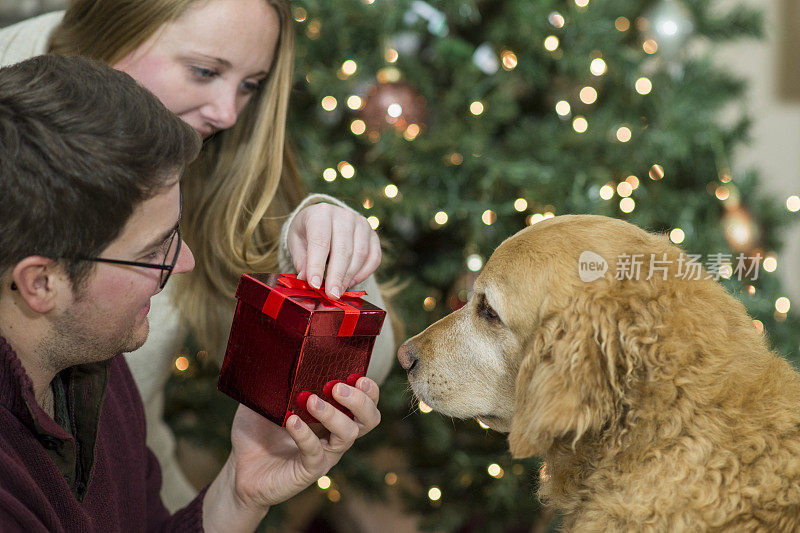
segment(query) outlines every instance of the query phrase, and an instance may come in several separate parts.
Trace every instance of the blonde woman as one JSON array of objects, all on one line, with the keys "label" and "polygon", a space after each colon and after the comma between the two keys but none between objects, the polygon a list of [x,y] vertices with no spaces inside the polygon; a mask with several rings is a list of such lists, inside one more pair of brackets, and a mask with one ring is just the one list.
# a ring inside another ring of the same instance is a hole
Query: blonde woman
[{"label": "blonde woman", "polygon": [[[150,315],[151,333],[144,347],[126,356],[146,407],[148,444],[161,462],[164,481],[161,498],[172,511],[192,500],[196,492],[176,465],[174,437],[163,420],[164,389],[175,354],[181,349],[189,332],[193,332],[203,347],[220,359],[235,305],[234,294],[240,272],[292,270],[317,287],[324,278],[326,294],[335,298],[353,284],[366,289],[373,304],[384,306],[372,274],[380,263],[381,254],[378,238],[362,216],[327,195],[306,196],[285,140],[285,123],[292,78],[294,34],[288,0],[73,0],[66,11],[44,15],[0,30],[0,67],[43,53],[79,54],[102,60],[131,75],[205,138],[203,152],[183,177],[184,208],[182,234],[195,255],[196,269],[155,297]],[[368,375],[379,383],[387,376],[393,360],[394,341],[390,327],[386,327],[376,343]]]}]

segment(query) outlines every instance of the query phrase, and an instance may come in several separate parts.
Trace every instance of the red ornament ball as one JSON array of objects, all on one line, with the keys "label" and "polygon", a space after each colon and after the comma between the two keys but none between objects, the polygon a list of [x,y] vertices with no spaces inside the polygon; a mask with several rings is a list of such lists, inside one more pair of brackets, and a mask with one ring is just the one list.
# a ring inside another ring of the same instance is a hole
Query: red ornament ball
[{"label": "red ornament ball", "polygon": [[381,83],[373,86],[365,97],[365,101],[360,113],[360,117],[365,123],[369,132],[380,132],[392,128],[404,133],[409,126],[413,124],[421,128],[425,123],[427,116],[427,105],[425,99],[414,86],[405,82],[394,82],[390,83]]}]

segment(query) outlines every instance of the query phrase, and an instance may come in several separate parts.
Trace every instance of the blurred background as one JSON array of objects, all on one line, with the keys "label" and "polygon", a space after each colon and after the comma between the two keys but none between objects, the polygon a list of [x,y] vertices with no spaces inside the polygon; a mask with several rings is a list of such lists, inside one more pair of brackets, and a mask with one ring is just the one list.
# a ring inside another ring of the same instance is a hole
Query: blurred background
[{"label": "blurred background", "polygon": [[[309,190],[333,194],[363,211],[385,242],[384,280],[403,283],[393,303],[409,337],[464,303],[483,264],[499,242],[525,226],[562,213],[596,213],[625,219],[652,231],[663,232],[692,254],[724,254],[722,283],[746,305],[758,329],[765,331],[774,349],[797,364],[800,359],[800,330],[792,302],[800,302],[800,240],[797,227],[800,196],[800,4],[795,0],[501,0],[341,0],[293,1],[297,38],[296,86],[289,124]],[[543,511],[533,495],[539,478],[539,460],[512,460],[503,436],[482,429],[476,422],[447,420],[414,401],[398,368],[382,389],[383,423],[318,484],[268,515],[264,531],[376,532],[381,531],[549,531],[559,520]],[[215,390],[217,371],[188,348],[177,356],[166,417],[180,438],[181,458],[195,484],[205,484],[225,455],[233,404]],[[64,0],[0,0],[0,26],[63,7]],[[759,279],[737,279],[732,270],[738,256],[758,257]]]}]

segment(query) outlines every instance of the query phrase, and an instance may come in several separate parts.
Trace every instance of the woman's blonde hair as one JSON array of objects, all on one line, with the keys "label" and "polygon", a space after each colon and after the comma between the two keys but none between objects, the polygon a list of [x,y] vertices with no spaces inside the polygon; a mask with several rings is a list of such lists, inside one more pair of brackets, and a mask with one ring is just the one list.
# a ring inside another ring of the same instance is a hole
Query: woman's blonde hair
[{"label": "woman's blonde hair", "polygon": [[[197,161],[187,169],[181,184],[185,201],[182,229],[185,240],[194,252],[196,263],[194,271],[175,280],[179,308],[203,347],[218,356],[227,320],[233,310],[235,290],[241,273],[251,271],[277,271],[277,249],[282,219],[302,200],[304,190],[285,137],[288,101],[293,79],[294,41],[293,21],[288,0],[264,0],[276,10],[280,21],[280,36],[268,79],[243,110],[232,128],[219,132],[207,141]],[[72,0],[63,21],[52,33],[50,52],[66,55],[80,54],[114,64],[138,48],[164,25],[176,19],[197,0]]]}]

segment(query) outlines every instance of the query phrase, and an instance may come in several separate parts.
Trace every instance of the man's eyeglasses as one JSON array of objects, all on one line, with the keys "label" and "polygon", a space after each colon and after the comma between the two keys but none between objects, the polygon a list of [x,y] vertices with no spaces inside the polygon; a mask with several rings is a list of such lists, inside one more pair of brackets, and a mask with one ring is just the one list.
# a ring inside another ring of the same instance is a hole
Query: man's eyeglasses
[{"label": "man's eyeglasses", "polygon": [[80,257],[77,259],[88,261],[139,267],[161,270],[160,289],[164,288],[177,262],[180,252],[182,240],[179,227],[177,227],[167,243],[163,257],[160,263],[153,263],[137,262],[96,257]]}]

